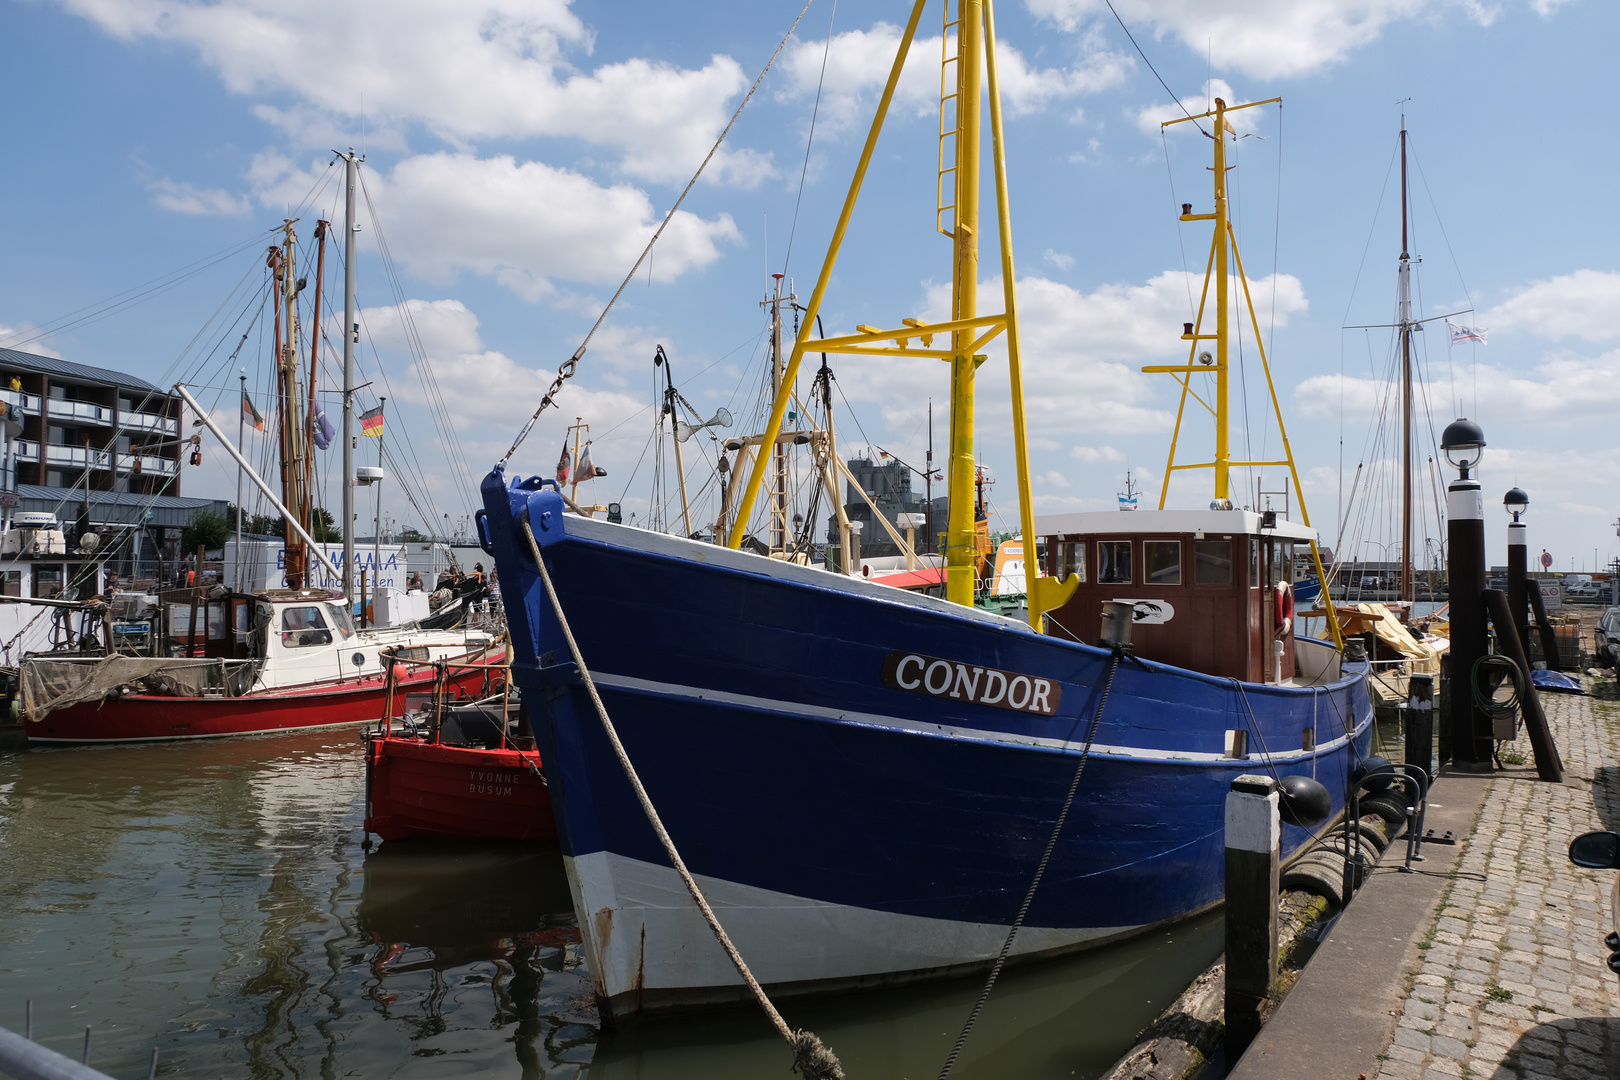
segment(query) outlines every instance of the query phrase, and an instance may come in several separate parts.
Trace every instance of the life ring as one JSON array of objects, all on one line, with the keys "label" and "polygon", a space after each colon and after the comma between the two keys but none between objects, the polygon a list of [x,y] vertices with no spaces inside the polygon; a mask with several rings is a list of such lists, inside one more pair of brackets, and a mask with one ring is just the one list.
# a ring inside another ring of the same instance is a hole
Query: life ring
[{"label": "life ring", "polygon": [[1278,581],[1275,588],[1274,611],[1277,638],[1284,638],[1290,634],[1294,609],[1294,597],[1291,584],[1285,581]]}]

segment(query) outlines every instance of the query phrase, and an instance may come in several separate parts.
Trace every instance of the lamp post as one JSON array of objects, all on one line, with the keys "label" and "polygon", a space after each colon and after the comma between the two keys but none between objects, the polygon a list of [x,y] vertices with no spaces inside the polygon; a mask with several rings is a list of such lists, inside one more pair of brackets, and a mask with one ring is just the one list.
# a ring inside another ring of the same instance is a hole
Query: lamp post
[{"label": "lamp post", "polygon": [[1508,491],[1503,500],[1505,511],[1511,515],[1507,536],[1507,563],[1508,601],[1515,631],[1526,654],[1530,654],[1526,589],[1527,567],[1527,528],[1519,519],[1528,507],[1528,495],[1521,489],[1514,487]]},{"label": "lamp post", "polygon": [[1451,610],[1449,663],[1452,683],[1449,722],[1451,759],[1455,767],[1464,772],[1488,772],[1491,768],[1492,721],[1475,704],[1471,681],[1475,664],[1488,652],[1483,594],[1487,583],[1484,547],[1483,502],[1479,482],[1471,474],[1482,458],[1486,443],[1481,426],[1462,417],[1445,427],[1440,445],[1448,462],[1459,471],[1459,478],[1448,483],[1447,500],[1448,572]]}]

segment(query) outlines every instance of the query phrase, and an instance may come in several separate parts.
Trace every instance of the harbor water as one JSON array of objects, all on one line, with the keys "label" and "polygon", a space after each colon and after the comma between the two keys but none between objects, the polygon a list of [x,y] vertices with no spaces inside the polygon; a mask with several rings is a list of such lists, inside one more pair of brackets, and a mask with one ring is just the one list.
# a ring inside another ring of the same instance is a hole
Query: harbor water
[{"label": "harbor water", "polygon": [[[358,731],[341,730],[187,743],[0,751],[0,1025],[20,1032],[31,1000],[35,1039],[76,1059],[91,1028],[90,1064],[115,1077],[145,1076],[152,1047],[159,1047],[161,1076],[391,1077],[467,1075],[645,1080],[784,1075],[792,1059],[757,1009],[737,1008],[603,1033],[594,1007],[560,856],[554,847],[393,842],[362,850],[363,764]],[[1088,1077],[1106,1069],[1221,950],[1218,913],[1092,954],[1011,970],[1002,977],[953,1076],[1008,1078]],[[812,1028],[838,1053],[851,1079],[935,1076],[980,987],[972,980],[782,1004],[790,1024]]]}]

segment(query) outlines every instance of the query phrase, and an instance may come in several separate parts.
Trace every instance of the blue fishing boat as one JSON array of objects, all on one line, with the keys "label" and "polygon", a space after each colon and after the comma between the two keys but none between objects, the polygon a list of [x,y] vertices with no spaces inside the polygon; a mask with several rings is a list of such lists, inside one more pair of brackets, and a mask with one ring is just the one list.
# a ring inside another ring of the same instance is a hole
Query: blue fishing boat
[{"label": "blue fishing boat", "polygon": [[[909,22],[760,446],[774,446],[805,353],[929,356],[950,364],[953,403],[946,597],[936,598],[739,549],[770,455],[757,454],[726,544],[710,544],[574,515],[550,477],[509,474],[504,461],[482,481],[481,541],[497,562],[514,649],[514,673],[529,703],[595,992],[607,1017],[738,999],[749,992],[689,895],[635,795],[606,718],[691,873],[756,976],[775,994],[888,985],[987,969],[1018,922],[1012,957],[1022,960],[1096,946],[1207,910],[1223,898],[1223,806],[1231,781],[1242,772],[1314,776],[1342,807],[1348,775],[1366,752],[1372,715],[1363,656],[1346,653],[1332,618],[1330,642],[1295,635],[1289,615],[1293,545],[1316,546],[1310,524],[1232,507],[1225,428],[1228,241],[1223,169],[1228,106],[1217,101],[1215,191],[1214,225],[1215,329],[1189,323],[1183,337],[1217,345],[1215,362],[1164,370],[1217,381],[1216,500],[1208,507],[1036,518],[1031,508],[1004,155],[993,155],[1004,310],[988,316],[976,311],[981,70],[995,147],[1003,146],[990,2],[962,0],[946,77],[955,80],[954,155],[942,168],[939,228],[953,241],[952,318],[818,339],[811,332],[924,5],[918,0]],[[1028,621],[974,608],[973,384],[986,342],[1004,335],[1011,384],[1023,538],[1045,538],[1044,563],[1027,571]],[[1283,826],[1285,854],[1311,842],[1309,829]],[[1040,866],[1045,870],[1026,913],[1019,911]]]}]

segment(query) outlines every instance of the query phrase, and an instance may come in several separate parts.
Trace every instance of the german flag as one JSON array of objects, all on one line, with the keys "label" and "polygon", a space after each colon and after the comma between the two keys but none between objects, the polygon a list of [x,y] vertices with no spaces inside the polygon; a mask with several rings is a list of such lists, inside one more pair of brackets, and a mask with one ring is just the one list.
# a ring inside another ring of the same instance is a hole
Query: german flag
[{"label": "german flag", "polygon": [[254,429],[261,432],[265,430],[265,423],[264,419],[254,406],[248,394],[244,391],[242,401],[242,410],[245,418]]},{"label": "german flag", "polygon": [[361,425],[361,434],[365,436],[381,438],[384,430],[384,423],[383,406],[378,407],[362,413],[360,417]]}]

